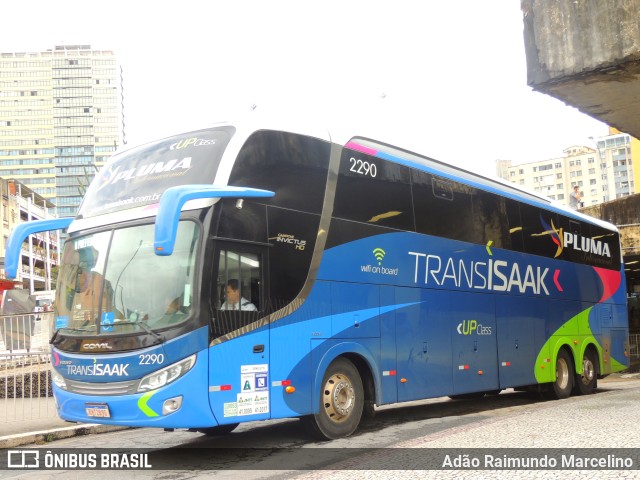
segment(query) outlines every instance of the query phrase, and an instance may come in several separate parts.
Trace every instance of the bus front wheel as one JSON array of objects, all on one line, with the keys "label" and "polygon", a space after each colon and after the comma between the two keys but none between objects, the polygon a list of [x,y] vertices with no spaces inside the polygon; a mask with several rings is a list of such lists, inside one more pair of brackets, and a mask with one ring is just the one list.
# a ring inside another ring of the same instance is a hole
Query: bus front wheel
[{"label": "bus front wheel", "polygon": [[329,367],[323,377],[319,412],[304,418],[307,428],[316,436],[330,440],[349,436],[356,430],[362,416],[364,404],[364,392],[362,380],[356,367],[347,358],[337,358]]},{"label": "bus front wheel", "polygon": [[558,353],[556,361],[556,379],[551,388],[552,398],[559,399],[569,398],[573,387],[573,363],[570,356],[565,349],[561,349]]}]

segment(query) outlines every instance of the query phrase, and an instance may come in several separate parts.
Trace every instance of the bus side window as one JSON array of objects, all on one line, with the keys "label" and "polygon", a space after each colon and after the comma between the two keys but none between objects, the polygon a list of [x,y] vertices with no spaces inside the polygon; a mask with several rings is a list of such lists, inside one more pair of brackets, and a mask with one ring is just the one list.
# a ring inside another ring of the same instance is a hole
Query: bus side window
[{"label": "bus side window", "polygon": [[220,250],[219,269],[217,273],[217,288],[215,304],[218,310],[258,311],[264,309],[262,294],[260,286],[261,270],[261,254],[227,250]]}]

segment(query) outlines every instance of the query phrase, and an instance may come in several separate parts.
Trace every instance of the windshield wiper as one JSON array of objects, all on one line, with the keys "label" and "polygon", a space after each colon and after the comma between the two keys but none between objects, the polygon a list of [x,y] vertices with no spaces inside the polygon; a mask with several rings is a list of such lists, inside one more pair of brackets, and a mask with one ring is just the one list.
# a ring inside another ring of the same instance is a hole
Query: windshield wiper
[{"label": "windshield wiper", "polygon": [[147,333],[153,336],[162,343],[166,340],[164,337],[156,332],[148,326],[145,322],[139,321],[127,321],[123,322],[119,322],[112,324],[113,323],[105,324],[100,324],[101,328],[103,325],[113,327],[111,326],[132,325],[136,325],[141,327]]},{"label": "windshield wiper", "polygon": [[66,330],[74,332],[86,332],[91,331],[84,328],[83,328],[82,328],[60,327],[62,328],[57,329],[52,336],[49,341],[49,344],[53,344],[54,342],[61,330]]}]

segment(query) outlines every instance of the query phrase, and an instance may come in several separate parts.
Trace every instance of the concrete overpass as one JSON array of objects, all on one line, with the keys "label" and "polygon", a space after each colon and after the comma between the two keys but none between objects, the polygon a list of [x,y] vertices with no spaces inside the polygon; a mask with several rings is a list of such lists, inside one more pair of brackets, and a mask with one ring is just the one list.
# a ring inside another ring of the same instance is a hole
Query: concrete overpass
[{"label": "concrete overpass", "polygon": [[527,63],[528,84],[536,90],[553,96],[603,122],[635,137],[640,139],[640,0],[521,0],[524,22],[524,38]]},{"label": "concrete overpass", "polygon": [[[527,63],[528,84],[535,90],[553,96],[587,114],[636,138],[640,138],[640,0],[521,0],[524,23],[524,40]],[[640,292],[640,195],[636,194],[599,205],[582,209],[583,212],[618,225],[622,234],[624,259],[627,266],[627,278],[630,291]],[[634,159],[634,179],[637,192],[640,179],[640,157]]]}]

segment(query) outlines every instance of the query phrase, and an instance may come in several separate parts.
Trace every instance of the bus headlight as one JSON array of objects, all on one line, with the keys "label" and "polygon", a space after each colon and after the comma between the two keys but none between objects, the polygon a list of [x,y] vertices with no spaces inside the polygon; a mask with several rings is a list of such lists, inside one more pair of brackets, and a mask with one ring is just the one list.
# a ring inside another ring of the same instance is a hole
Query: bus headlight
[{"label": "bus headlight", "polygon": [[196,354],[194,354],[189,357],[148,375],[142,378],[138,387],[138,391],[147,391],[156,389],[164,386],[174,381],[183,375],[192,368],[196,360]]},{"label": "bus headlight", "polygon": [[54,384],[59,388],[65,390],[67,389],[66,382],[63,376],[54,369],[52,371],[52,377],[51,377],[53,384]]}]

